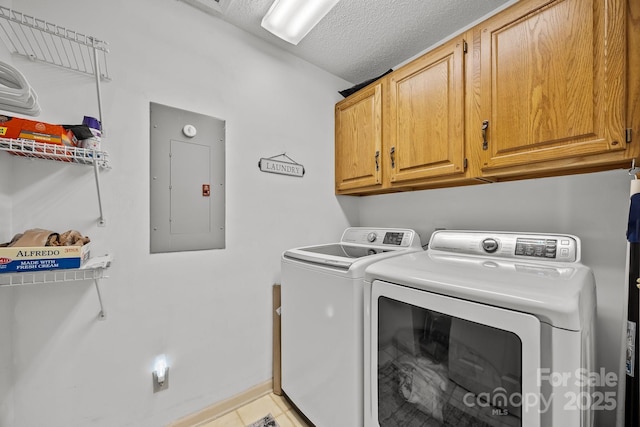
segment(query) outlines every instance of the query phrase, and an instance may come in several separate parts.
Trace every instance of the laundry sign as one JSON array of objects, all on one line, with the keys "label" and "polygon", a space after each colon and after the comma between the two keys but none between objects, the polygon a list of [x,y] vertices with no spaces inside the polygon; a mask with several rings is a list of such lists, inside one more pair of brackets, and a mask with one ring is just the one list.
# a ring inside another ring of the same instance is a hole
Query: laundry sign
[{"label": "laundry sign", "polygon": [[[284,153],[283,154],[267,158],[261,158],[258,163],[259,168],[263,172],[273,173],[277,174],[300,177],[304,177],[305,171],[304,166],[296,162]],[[277,157],[283,157],[287,159],[287,161],[283,160],[276,160]]]}]

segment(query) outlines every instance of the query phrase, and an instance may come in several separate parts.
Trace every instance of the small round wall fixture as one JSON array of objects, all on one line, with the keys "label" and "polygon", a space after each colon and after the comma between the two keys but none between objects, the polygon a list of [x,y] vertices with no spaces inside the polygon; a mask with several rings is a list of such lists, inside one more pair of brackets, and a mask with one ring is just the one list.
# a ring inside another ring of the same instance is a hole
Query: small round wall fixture
[{"label": "small round wall fixture", "polygon": [[184,126],[182,130],[183,134],[188,137],[191,138],[195,137],[197,133],[197,131],[196,127],[190,124],[188,124]]}]

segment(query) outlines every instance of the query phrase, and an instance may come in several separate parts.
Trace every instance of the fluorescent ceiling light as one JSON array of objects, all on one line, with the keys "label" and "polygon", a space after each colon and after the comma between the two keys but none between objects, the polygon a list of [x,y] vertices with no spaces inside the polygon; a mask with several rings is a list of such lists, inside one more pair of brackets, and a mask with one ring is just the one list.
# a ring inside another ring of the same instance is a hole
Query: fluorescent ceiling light
[{"label": "fluorescent ceiling light", "polygon": [[275,0],[267,13],[264,17],[261,24],[265,29],[284,40],[292,44],[297,45],[324,16],[337,4],[339,0]]}]

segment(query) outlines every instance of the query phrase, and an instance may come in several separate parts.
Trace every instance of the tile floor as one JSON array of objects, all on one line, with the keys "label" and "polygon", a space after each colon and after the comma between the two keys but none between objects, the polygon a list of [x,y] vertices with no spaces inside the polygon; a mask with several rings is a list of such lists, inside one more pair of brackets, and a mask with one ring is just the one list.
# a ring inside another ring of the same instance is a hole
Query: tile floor
[{"label": "tile floor", "polygon": [[212,421],[199,425],[199,427],[244,427],[262,418],[270,413],[275,419],[280,427],[310,427],[284,397],[271,393],[260,398],[238,409]]}]

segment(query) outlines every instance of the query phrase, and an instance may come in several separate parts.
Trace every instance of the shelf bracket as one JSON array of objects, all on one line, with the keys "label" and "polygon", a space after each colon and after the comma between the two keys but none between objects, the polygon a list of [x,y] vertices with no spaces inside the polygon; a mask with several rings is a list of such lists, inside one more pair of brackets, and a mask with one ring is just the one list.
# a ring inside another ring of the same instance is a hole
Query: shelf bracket
[{"label": "shelf bracket", "polygon": [[94,279],[94,283],[96,288],[97,293],[100,306],[100,311],[98,315],[98,320],[105,320],[106,318],[106,314],[104,309],[102,297],[99,285],[99,279],[95,278],[97,279]]},{"label": "shelf bracket", "polygon": [[96,184],[98,203],[100,217],[99,215],[98,226],[103,227],[106,225],[106,221],[104,217],[102,203],[101,199],[100,182],[100,178],[98,162],[95,160],[93,164],[94,168],[95,182]]}]

